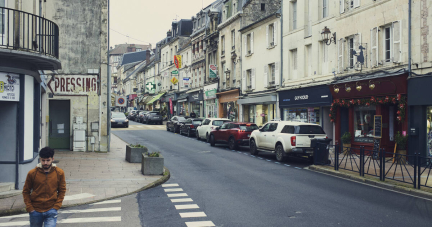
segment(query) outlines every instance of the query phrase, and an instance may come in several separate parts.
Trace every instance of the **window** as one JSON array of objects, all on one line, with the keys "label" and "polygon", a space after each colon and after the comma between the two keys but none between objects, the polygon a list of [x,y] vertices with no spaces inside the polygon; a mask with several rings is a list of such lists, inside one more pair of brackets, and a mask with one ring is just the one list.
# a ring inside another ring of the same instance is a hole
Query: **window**
[{"label": "window", "polygon": [[282,133],[290,134],[294,134],[294,126],[287,125],[285,126],[284,127],[281,132]]},{"label": "window", "polygon": [[212,122],[212,125],[219,126],[220,126],[226,122],[230,122],[229,121],[217,120],[216,120]]},{"label": "window", "polygon": [[138,52],[142,51],[142,48],[138,48],[137,47],[136,52]]},{"label": "window", "polygon": [[269,129],[268,131],[271,132],[275,131],[277,129],[278,123],[270,123],[269,126],[270,124]]},{"label": "window", "polygon": [[391,28],[392,27],[388,26],[384,28],[384,61],[386,62],[390,62],[391,60],[392,52],[391,43],[392,43]]},{"label": "window", "polygon": [[225,53],[225,36],[222,36],[221,39],[221,49],[222,53],[220,54],[224,55]]},{"label": "window", "polygon": [[233,3],[233,14],[232,12],[233,16],[237,11],[237,0],[234,0]]},{"label": "window", "polygon": [[365,142],[369,143],[373,142],[373,130],[374,126],[373,122],[374,118],[373,118],[376,113],[376,107],[373,105],[369,106],[355,106],[354,109],[354,141],[359,142]]},{"label": "window", "polygon": [[349,57],[349,67],[352,68],[354,67],[354,39],[355,38],[351,37],[346,41],[348,41]]},{"label": "window", "polygon": [[270,84],[273,85],[275,84],[275,64],[273,63],[274,64],[269,64],[269,70],[270,80]]},{"label": "window", "polygon": [[322,0],[322,18],[326,18],[328,15],[328,0]]},{"label": "window", "polygon": [[263,125],[262,131],[265,132],[269,131],[271,123],[267,123],[264,127]]},{"label": "window", "polygon": [[263,3],[261,3],[261,11],[265,11],[265,4]]},{"label": "window", "polygon": [[116,84],[117,82],[117,77],[113,77],[113,83]]},{"label": "window", "polygon": [[297,70],[297,49],[293,49],[292,51],[291,49],[291,56],[292,68],[293,70]]},{"label": "window", "polygon": [[[228,123],[223,124],[220,128],[221,129],[229,129],[230,124]],[[214,121],[214,123],[215,123],[215,122]]]},{"label": "window", "polygon": [[250,69],[248,70],[247,71],[247,90],[251,90],[252,88],[252,70]]},{"label": "window", "polygon": [[269,45],[271,47],[273,47],[275,44],[275,29],[274,24],[270,24],[268,29]]},{"label": "window", "polygon": [[247,49],[247,54],[252,54],[252,33],[251,33],[247,35],[247,39],[246,44],[247,46],[246,51]]},{"label": "window", "polygon": [[232,30],[231,33],[231,42],[232,50],[236,49],[235,48],[235,30]]},{"label": "window", "polygon": [[313,123],[319,125],[320,125],[320,108],[318,107],[307,107],[302,108],[284,108],[283,110],[284,120],[287,121],[301,122],[308,123]]},{"label": "window", "polygon": [[312,125],[302,125],[300,126],[295,126],[295,134],[325,134],[325,133],[321,127],[317,125],[318,126]]},{"label": "window", "polygon": [[292,14],[292,30],[298,29],[297,28],[297,3],[298,2],[295,1],[291,2]]}]

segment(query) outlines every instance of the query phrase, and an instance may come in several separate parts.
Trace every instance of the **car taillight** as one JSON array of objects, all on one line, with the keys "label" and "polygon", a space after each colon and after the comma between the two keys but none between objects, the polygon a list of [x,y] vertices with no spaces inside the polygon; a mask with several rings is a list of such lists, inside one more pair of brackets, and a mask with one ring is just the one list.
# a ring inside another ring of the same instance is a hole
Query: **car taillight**
[{"label": "car taillight", "polygon": [[328,136],[326,136],[326,139],[328,139]]},{"label": "car taillight", "polygon": [[194,125],[190,125],[190,128],[195,128]]},{"label": "car taillight", "polygon": [[292,136],[291,139],[291,146],[296,146],[296,136]]},{"label": "car taillight", "polygon": [[238,130],[238,132],[246,132],[246,130]]}]

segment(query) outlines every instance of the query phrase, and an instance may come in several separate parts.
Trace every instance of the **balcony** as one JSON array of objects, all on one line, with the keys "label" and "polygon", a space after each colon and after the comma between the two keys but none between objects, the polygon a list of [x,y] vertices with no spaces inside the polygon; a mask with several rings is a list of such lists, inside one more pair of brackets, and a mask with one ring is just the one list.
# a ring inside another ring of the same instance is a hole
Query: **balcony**
[{"label": "balcony", "polygon": [[54,22],[30,13],[8,8],[0,7],[0,66],[11,67],[18,65],[16,68],[23,68],[35,70],[56,70],[61,68],[61,64],[59,60],[59,28]]}]

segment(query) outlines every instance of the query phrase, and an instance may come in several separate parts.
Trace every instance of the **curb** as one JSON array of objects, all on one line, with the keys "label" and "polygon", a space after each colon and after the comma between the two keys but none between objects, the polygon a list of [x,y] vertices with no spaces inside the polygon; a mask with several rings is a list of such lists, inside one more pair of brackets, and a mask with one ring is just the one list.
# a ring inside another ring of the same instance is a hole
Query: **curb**
[{"label": "curb", "polygon": [[380,181],[376,181],[362,177],[348,174],[337,171],[319,167],[314,165],[312,165],[308,168],[313,171],[327,174],[342,178],[348,179],[354,181],[386,189],[396,191],[402,193],[407,194],[425,199],[432,200],[432,193],[430,193],[416,189],[393,184]]},{"label": "curb", "polygon": [[[60,208],[61,209],[66,208],[83,205],[95,203],[113,199],[126,196],[156,187],[164,183],[170,179],[170,172],[165,166],[164,169],[164,173],[168,173],[160,178],[160,179],[132,192],[107,198],[80,203],[65,205]],[[4,210],[0,211],[0,217],[2,216],[6,216],[20,214],[27,213],[26,208],[17,208],[19,209],[14,209]]]}]

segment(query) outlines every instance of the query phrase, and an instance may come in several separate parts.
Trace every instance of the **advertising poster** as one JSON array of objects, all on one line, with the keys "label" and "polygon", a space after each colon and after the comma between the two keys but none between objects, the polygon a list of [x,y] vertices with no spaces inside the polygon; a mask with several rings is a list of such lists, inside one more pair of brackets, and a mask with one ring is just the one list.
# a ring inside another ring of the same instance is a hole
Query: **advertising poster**
[{"label": "advertising poster", "polygon": [[13,101],[18,102],[20,98],[20,82],[19,77],[17,74],[3,73],[0,72],[0,101]]}]

